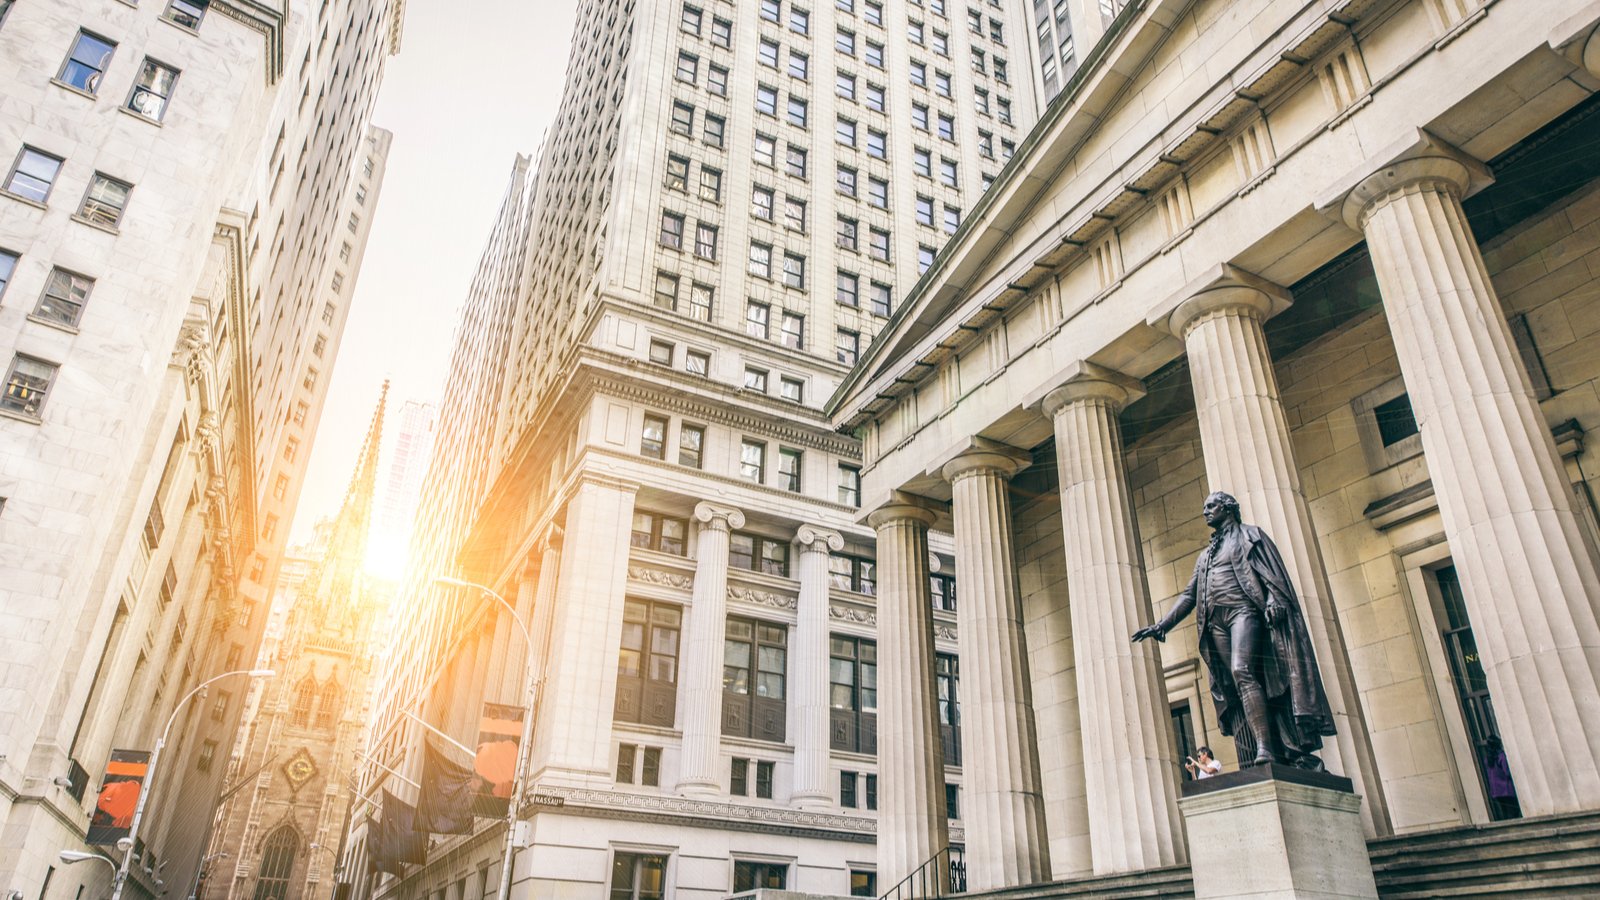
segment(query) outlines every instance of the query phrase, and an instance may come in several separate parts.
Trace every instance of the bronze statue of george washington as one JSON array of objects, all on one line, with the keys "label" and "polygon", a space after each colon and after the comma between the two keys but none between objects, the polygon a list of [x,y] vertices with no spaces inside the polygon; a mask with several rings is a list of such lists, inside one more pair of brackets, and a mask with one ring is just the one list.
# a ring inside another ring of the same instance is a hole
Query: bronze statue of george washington
[{"label": "bronze statue of george washington", "polygon": [[1241,524],[1238,500],[1228,494],[1216,491],[1208,497],[1201,512],[1214,534],[1197,561],[1192,578],[1169,613],[1159,622],[1135,632],[1131,640],[1164,639],[1169,631],[1194,611],[1197,619],[1199,651],[1211,676],[1211,693],[1223,734],[1233,736],[1242,766],[1275,762],[1318,771],[1326,770],[1316,753],[1335,728],[1300,603],[1279,550],[1259,527]]}]

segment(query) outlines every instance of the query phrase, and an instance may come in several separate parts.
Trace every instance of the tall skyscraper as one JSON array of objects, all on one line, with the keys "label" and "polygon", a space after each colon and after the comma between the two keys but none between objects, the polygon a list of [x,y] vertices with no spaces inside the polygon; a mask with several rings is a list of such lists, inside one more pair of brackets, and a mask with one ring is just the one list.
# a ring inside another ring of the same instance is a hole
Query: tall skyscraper
[{"label": "tall skyscraper", "polygon": [[103,812],[91,830],[116,752],[148,753],[171,720],[171,737],[154,772],[125,896],[188,891],[203,853],[248,682],[234,675],[191,697],[200,683],[253,661],[382,181],[390,135],[368,123],[387,58],[399,48],[401,0],[307,0],[270,4],[210,0],[0,3],[0,151],[9,160],[0,198],[0,542],[7,564],[0,586],[0,653],[7,661],[0,717],[0,884],[30,894],[103,893],[109,872],[99,864],[62,868],[61,849],[112,853],[125,817]]},{"label": "tall skyscraper", "polygon": [[[905,874],[878,870],[873,840],[877,803],[874,533],[860,522],[860,444],[832,428],[820,408],[1013,154],[1039,110],[1024,4],[866,1],[594,3],[580,5],[563,103],[532,175],[521,160],[470,292],[458,338],[392,652],[378,704],[362,795],[415,803],[418,774],[425,737],[412,712],[467,746],[477,743],[484,702],[525,706],[526,666],[537,691],[528,776],[538,803],[523,810],[514,895],[558,889],[647,899],[667,875],[687,897],[769,885],[828,894],[871,893]],[[504,832],[481,819],[476,835],[443,837],[420,871],[383,855],[359,822],[351,841],[389,871],[404,870],[406,890],[480,897],[496,889]],[[949,541],[935,546],[939,660],[945,741],[960,746]],[[440,575],[490,586],[521,611],[532,641],[482,591],[438,585]],[[357,893],[384,897],[400,883],[380,875]],[[959,836],[959,766],[945,780]]]},{"label": "tall skyscraper", "polygon": [[422,486],[432,457],[438,409],[432,404],[408,399],[399,409],[393,435],[387,449],[383,476],[380,481],[369,552],[369,566],[387,577],[395,578],[400,575],[420,503]]}]

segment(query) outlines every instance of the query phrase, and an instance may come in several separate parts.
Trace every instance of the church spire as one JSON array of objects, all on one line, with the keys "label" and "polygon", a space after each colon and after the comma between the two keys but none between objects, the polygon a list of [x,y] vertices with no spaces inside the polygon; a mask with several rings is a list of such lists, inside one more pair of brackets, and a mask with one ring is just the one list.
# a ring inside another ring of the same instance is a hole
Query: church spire
[{"label": "church spire", "polygon": [[355,470],[331,531],[317,581],[317,595],[326,602],[339,603],[348,597],[363,566],[376,487],[389,381],[385,379],[380,397],[370,423]]}]

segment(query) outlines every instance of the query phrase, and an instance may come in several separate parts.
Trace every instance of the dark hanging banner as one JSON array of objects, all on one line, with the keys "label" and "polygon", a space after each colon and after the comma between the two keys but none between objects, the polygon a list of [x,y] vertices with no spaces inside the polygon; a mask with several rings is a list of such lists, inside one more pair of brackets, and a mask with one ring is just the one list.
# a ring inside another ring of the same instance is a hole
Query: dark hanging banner
[{"label": "dark hanging banner", "polygon": [[525,712],[522,707],[487,702],[484,704],[474,768],[478,783],[475,792],[474,813],[489,818],[504,818],[508,812]]},{"label": "dark hanging banner", "polygon": [[96,805],[87,830],[86,842],[95,845],[113,845],[120,839],[128,836],[149,766],[150,753],[146,751],[124,750],[113,750],[108,761]]},{"label": "dark hanging banner", "polygon": [[431,739],[425,739],[424,757],[415,827],[418,832],[449,834],[465,834],[472,832],[474,801],[478,777],[471,768],[446,758]]},{"label": "dark hanging banner", "polygon": [[402,874],[402,863],[425,863],[428,838],[427,833],[415,831],[415,809],[397,798],[385,789],[382,793],[382,805],[380,817],[376,822],[369,820],[368,847],[372,866],[375,870],[396,875]]}]

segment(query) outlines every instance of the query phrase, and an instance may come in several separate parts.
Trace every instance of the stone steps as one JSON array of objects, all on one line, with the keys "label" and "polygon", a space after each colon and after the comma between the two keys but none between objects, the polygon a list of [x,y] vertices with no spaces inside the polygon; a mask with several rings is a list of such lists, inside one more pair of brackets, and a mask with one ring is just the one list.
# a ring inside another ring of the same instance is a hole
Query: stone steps
[{"label": "stone steps", "polygon": [[[1425,898],[1480,897],[1508,900],[1535,898],[1600,896],[1600,816],[1600,812],[1436,830],[1381,839],[1368,844],[1380,896],[1386,900],[1421,900]],[[1194,896],[1192,879],[1187,865],[1127,875],[1085,878],[954,896],[974,900],[1071,900],[1079,897],[1100,900],[1187,900]]]},{"label": "stone steps", "polygon": [[1404,835],[1369,842],[1369,851],[1381,896],[1393,900],[1447,897],[1531,898],[1535,897],[1594,896],[1600,892],[1600,813],[1549,817]]},{"label": "stone steps", "polygon": [[1195,896],[1188,866],[1176,866],[1133,874],[1082,878],[969,894],[959,894],[954,897],[989,900],[1063,900],[1067,898],[1094,898],[1098,900],[1189,900]]}]

